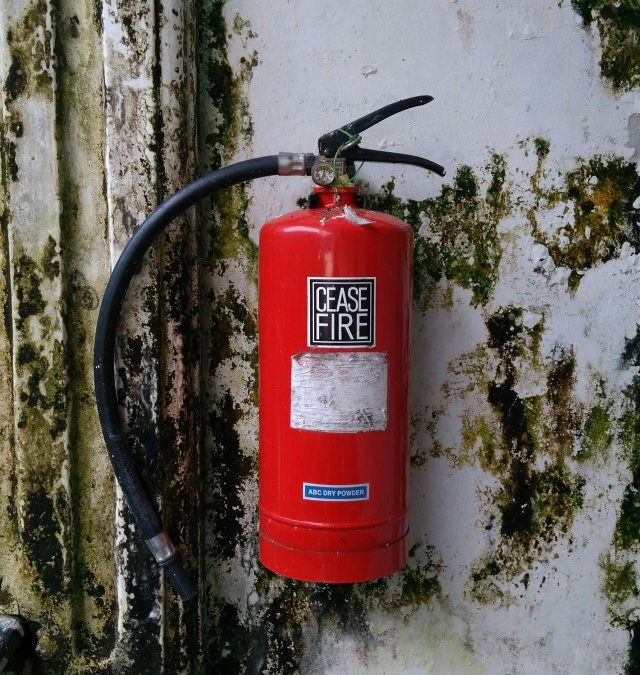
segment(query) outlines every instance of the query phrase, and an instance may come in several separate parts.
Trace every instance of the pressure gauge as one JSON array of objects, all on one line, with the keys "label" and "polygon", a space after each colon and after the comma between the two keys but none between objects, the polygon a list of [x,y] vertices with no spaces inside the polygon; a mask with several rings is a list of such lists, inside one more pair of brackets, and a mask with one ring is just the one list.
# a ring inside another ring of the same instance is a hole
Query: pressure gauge
[{"label": "pressure gauge", "polygon": [[311,175],[313,182],[321,186],[329,186],[335,181],[335,173],[332,161],[319,158],[312,167]]}]

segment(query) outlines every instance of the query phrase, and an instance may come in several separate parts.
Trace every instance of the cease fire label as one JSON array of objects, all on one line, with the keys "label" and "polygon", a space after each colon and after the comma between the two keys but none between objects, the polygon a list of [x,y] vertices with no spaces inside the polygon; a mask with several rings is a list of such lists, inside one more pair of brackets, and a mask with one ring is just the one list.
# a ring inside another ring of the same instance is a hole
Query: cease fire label
[{"label": "cease fire label", "polygon": [[346,346],[350,347],[361,346],[373,347],[375,343],[375,277],[356,278],[336,277],[308,277],[308,346]]}]

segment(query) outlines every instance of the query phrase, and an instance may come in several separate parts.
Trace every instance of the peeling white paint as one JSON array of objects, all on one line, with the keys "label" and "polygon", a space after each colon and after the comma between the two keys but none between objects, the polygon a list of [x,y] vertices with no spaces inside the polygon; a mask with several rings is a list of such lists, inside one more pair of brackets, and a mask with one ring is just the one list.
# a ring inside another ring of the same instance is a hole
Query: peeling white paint
[{"label": "peeling white paint", "polygon": [[[599,39],[597,31],[585,32],[570,3],[487,3],[471,0],[432,5],[356,1],[350,4],[348,21],[337,7],[315,5],[299,11],[265,12],[246,0],[234,0],[228,10],[251,20],[261,61],[247,89],[256,132],[250,156],[278,151],[285,136],[287,147],[310,152],[318,135],[391,101],[417,94],[433,94],[434,102],[381,123],[363,134],[363,145],[419,154],[444,164],[451,175],[459,164],[469,164],[478,174],[487,162],[487,148],[505,155],[515,212],[498,225],[503,253],[497,287],[487,308],[471,307],[471,294],[445,280],[437,285],[428,312],[413,316],[412,407],[415,423],[413,453],[427,452],[426,464],[411,473],[411,541],[427,540],[442,555],[442,604],[435,602],[408,615],[383,611],[366,616],[371,636],[363,642],[331,625],[304,658],[305,672],[430,673],[620,672],[626,663],[629,634],[611,623],[602,589],[601,555],[608,550],[628,469],[614,442],[606,464],[571,467],[586,478],[584,502],[566,533],[529,567],[529,586],[502,582],[502,599],[490,606],[473,601],[469,578],[476,562],[493,550],[500,532],[488,530],[489,496],[499,490],[498,480],[461,455],[462,419],[470,413],[494,420],[494,433],[499,434],[499,422],[468,370],[471,363],[491,378],[499,360],[487,346],[486,318],[503,307],[520,307],[525,330],[541,330],[539,356],[516,359],[516,390],[522,398],[547,395],[547,374],[556,348],[572,349],[576,359],[572,406],[595,406],[594,378],[603,378],[614,416],[633,371],[619,368],[625,336],[636,335],[638,275],[635,251],[624,244],[619,257],[592,269],[580,270],[581,282],[575,294],[568,287],[570,269],[553,260],[546,245],[531,237],[526,210],[537,206],[531,181],[539,161],[529,139],[540,137],[550,142],[550,152],[537,179],[540,192],[564,186],[562,176],[582,159],[604,153],[630,158],[628,119],[639,111],[637,93],[614,94],[599,74]],[[393,174],[396,195],[419,199],[438,194],[442,181],[412,168],[366,165],[359,175],[374,193]],[[255,182],[250,212],[252,233],[268,218],[290,208],[307,187],[303,180]],[[576,219],[572,203],[559,203],[546,210],[543,197],[536,215],[540,230],[568,245],[566,228]],[[326,41],[307,39],[306,26],[331,26],[332,50],[326,51]],[[384,53],[384,65],[374,77],[363,77],[362,64],[377,63]],[[452,454],[437,458],[427,456],[435,442]],[[276,83],[287,72],[287,89],[300,95],[286,97]],[[431,223],[424,217],[418,234],[429,241]],[[539,469],[551,460],[540,456]],[[462,466],[449,461],[456,454]]]}]

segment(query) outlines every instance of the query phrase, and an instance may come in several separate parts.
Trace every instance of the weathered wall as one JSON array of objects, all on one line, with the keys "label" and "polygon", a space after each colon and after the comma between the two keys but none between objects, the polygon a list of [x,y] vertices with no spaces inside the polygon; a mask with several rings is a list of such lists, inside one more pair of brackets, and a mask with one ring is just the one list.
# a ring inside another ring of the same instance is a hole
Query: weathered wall
[{"label": "weathered wall", "polygon": [[[0,612],[20,612],[31,620],[41,665],[46,672],[497,673],[640,673],[640,319],[640,215],[640,6],[636,0],[393,2],[310,3],[197,0],[5,0],[0,5],[1,159],[0,295],[5,311],[0,333]],[[91,382],[92,327],[110,266],[135,227],[155,204],[190,178],[234,158],[291,150],[312,151],[318,135],[388,102],[419,93],[434,94],[435,102],[374,127],[363,144],[425,155],[448,166],[444,181],[411,168],[365,166],[361,175],[374,204],[407,220],[415,229],[410,565],[395,577],[361,585],[330,587],[280,580],[256,562],[256,243],[260,222],[294,206],[309,189],[304,179],[268,179],[220,196],[177,225],[153,252],[129,297],[118,347],[123,410],[136,451],[162,489],[155,495],[177,540],[192,551],[188,564],[200,581],[200,600],[182,608],[153,569],[111,479],[95,416]]]}]

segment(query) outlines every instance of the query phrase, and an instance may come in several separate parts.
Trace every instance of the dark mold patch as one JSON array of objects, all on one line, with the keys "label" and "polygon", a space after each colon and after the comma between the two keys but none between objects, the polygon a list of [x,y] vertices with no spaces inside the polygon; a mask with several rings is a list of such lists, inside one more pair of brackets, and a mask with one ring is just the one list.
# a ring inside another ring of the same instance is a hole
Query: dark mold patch
[{"label": "dark mold patch", "polygon": [[623,549],[628,550],[640,543],[640,467],[636,466],[632,470],[632,481],[627,485],[625,489],[615,530],[615,537],[616,545]]},{"label": "dark mold patch", "polygon": [[245,387],[248,395],[247,401],[257,406],[258,400],[257,377],[257,319],[255,309],[247,305],[232,283],[223,294],[214,297],[213,293],[209,293],[209,299],[213,308],[211,323],[211,350],[219,362],[234,356],[235,352],[232,345],[234,336],[240,334],[244,335],[253,347],[249,353],[243,353],[242,357],[251,367],[252,376]]},{"label": "dark mold patch", "polygon": [[[624,549],[629,549],[640,542],[640,375],[635,375],[631,383],[624,392],[626,405],[620,422],[620,438],[628,458],[631,475],[631,480],[625,489],[619,517],[616,526],[615,537],[617,545]],[[636,348],[640,330],[635,337],[627,342],[623,358],[628,365],[639,366],[640,362]]]},{"label": "dark mold patch", "polygon": [[387,212],[406,221],[414,229],[414,298],[421,310],[427,307],[435,284],[443,277],[473,291],[473,305],[486,304],[490,298],[497,278],[501,252],[497,228],[499,221],[510,212],[511,207],[506,184],[506,164],[502,155],[493,154],[481,178],[468,166],[459,166],[452,183],[443,187],[439,196],[421,201],[399,199],[393,193],[395,185],[392,179],[385,185],[381,194],[367,197],[367,207]]},{"label": "dark mold patch", "polygon": [[575,357],[572,350],[568,350],[562,347],[555,347],[552,356],[552,366],[547,377],[547,384],[550,418],[550,425],[554,441],[553,453],[560,458],[568,457],[571,453],[573,445],[578,435],[580,427],[580,418],[575,409],[572,399],[572,393],[575,382]]},{"label": "dark mold patch", "polygon": [[487,521],[487,530],[499,524],[499,534],[494,553],[476,563],[470,581],[472,596],[483,602],[490,602],[503,595],[504,584],[522,576],[535,562],[548,554],[558,538],[568,536],[575,512],[582,507],[585,479],[571,471],[573,449],[581,430],[581,417],[572,400],[575,372],[575,360],[571,349],[556,348],[548,365],[546,395],[523,397],[518,392],[518,364],[528,361],[538,364],[538,347],[542,322],[530,328],[523,325],[522,310],[516,307],[505,307],[487,318],[488,346],[497,356],[496,375],[485,384],[487,399],[496,416],[497,424],[483,418],[464,418],[463,423],[463,445],[467,453],[474,449],[479,464],[500,479],[500,486],[491,497],[494,511]]},{"label": "dark mold patch", "polygon": [[227,290],[216,298],[210,297],[209,300],[216,303],[217,309],[214,315],[213,327],[212,331],[215,341],[212,345],[213,352],[218,355],[219,359],[223,360],[232,356],[231,340],[233,336],[240,332],[244,334],[250,341],[255,341],[257,337],[257,320],[254,309],[248,307],[232,283]]},{"label": "dark mold patch", "polygon": [[69,17],[68,29],[68,33],[72,38],[76,39],[80,37],[80,32],[79,28],[80,24],[80,21],[77,15],[72,15],[74,16]]},{"label": "dark mold patch", "polygon": [[40,286],[43,280],[42,276],[35,261],[26,254],[22,253],[17,256],[15,263],[13,282],[18,303],[17,308],[18,317],[17,324],[17,329],[22,329],[27,318],[32,316],[36,316],[44,311],[46,304],[41,293]]},{"label": "dark mold patch", "polygon": [[17,148],[16,143],[12,141],[8,141],[6,145],[7,151],[6,155],[6,159],[10,177],[13,182],[19,181],[19,169],[16,156],[17,152]]},{"label": "dark mold patch", "polygon": [[262,617],[262,623],[267,645],[266,656],[269,672],[276,672],[285,675],[295,675],[300,672],[300,663],[304,654],[304,646],[303,623],[310,613],[310,605],[309,588],[296,581],[286,580],[283,588],[269,603]]},{"label": "dark mold patch", "polygon": [[[33,344],[28,343],[20,345],[17,355],[18,374],[27,374],[26,389],[20,392],[20,401],[31,407],[47,407],[48,401],[41,384],[44,380],[49,370],[49,364],[48,359],[39,352],[37,355]],[[28,369],[24,368],[28,364]]]},{"label": "dark mold patch", "polygon": [[632,366],[640,366],[640,329],[632,338],[626,340],[624,349],[621,360],[623,365],[627,367]]},{"label": "dark mold patch", "polygon": [[11,131],[15,136],[17,138],[22,138],[24,131],[24,127],[22,121],[18,120],[13,120],[9,127]]},{"label": "dark mold patch", "polygon": [[208,672],[234,675],[241,672],[252,673],[276,672],[293,674],[300,672],[300,665],[305,649],[303,626],[312,616],[311,585],[289,579],[281,579],[261,567],[257,581],[257,589],[261,597],[258,603],[252,605],[245,619],[241,618],[238,608],[218,597],[213,607],[214,623],[206,646],[205,661]]},{"label": "dark mold patch", "polygon": [[[7,102],[15,101],[25,90],[28,82],[27,75],[24,70],[21,61],[14,57],[10,66],[5,83],[5,90],[7,94]],[[10,32],[7,37],[9,41],[13,33]]]},{"label": "dark mold patch", "polygon": [[[2,317],[4,324],[5,333],[10,344],[13,344],[13,306],[11,290],[11,272],[9,262],[9,229],[10,213],[7,204],[0,202],[0,246],[2,250],[3,263],[1,266],[0,298],[2,299]],[[3,176],[2,165],[4,155],[1,150],[4,137],[4,129],[2,124],[0,124],[0,190],[3,186],[2,174]]]},{"label": "dark mold patch", "polygon": [[60,275],[60,261],[56,243],[52,236],[49,235],[44,247],[40,263],[40,267],[45,277],[52,280]]},{"label": "dark mold patch", "polygon": [[640,674],[640,620],[637,620],[629,624],[628,628],[630,635],[630,643],[628,660],[625,671],[625,675],[636,675]]},{"label": "dark mold patch", "polygon": [[45,0],[35,0],[14,27],[8,29],[6,35],[11,61],[5,84],[5,103],[9,106],[20,97],[30,92],[38,92],[50,99],[53,95],[53,78],[50,71],[54,62],[52,32],[47,26],[47,18],[48,8]]},{"label": "dark mold patch", "polygon": [[[316,637],[321,637],[324,631],[330,627],[365,643],[370,636],[366,618],[374,599],[380,595],[383,581],[358,584],[318,584],[301,582],[288,579],[279,581],[280,585],[265,606],[261,619],[260,631],[266,650],[266,660],[267,672],[281,672],[293,675],[305,670],[305,664],[314,657],[316,650],[314,644]],[[272,586],[277,577],[269,573],[262,581]]]},{"label": "dark mold patch", "polygon": [[548,140],[538,137],[533,139],[534,148],[535,148],[537,156],[541,158],[545,157],[549,154],[550,148],[550,143]]},{"label": "dark mold patch", "polygon": [[47,340],[53,320],[45,311],[48,306],[40,290],[45,278],[53,266],[50,255],[50,241],[44,247],[40,266],[16,244],[16,258],[14,264],[13,284],[17,300],[17,310],[16,327],[21,335],[17,349],[16,362],[18,373],[23,379],[23,385],[18,395],[21,405],[18,427],[22,429],[33,424],[33,433],[43,433],[45,424],[52,441],[57,439],[66,431],[66,372],[63,344],[57,339],[50,341],[50,346],[44,349],[33,342],[27,329],[27,323],[37,317],[43,335]]},{"label": "dark mold patch", "polygon": [[500,575],[502,571],[502,562],[498,562],[496,558],[488,558],[486,559],[481,559],[474,564],[470,578],[470,584],[471,596],[477,601],[484,604],[490,604],[503,597],[503,592],[500,581]]},{"label": "dark mold patch", "polygon": [[[375,582],[364,583],[363,589],[359,584],[308,584],[309,599],[313,608],[313,613],[319,624],[320,631],[324,623],[334,623],[341,632],[362,637],[370,635],[367,620],[367,614],[370,607],[370,602],[367,598],[367,589],[373,589],[377,587]],[[377,589],[379,595],[380,588]]]},{"label": "dark mold patch", "polygon": [[636,0],[572,0],[573,9],[582,17],[585,26],[589,27],[595,22],[599,32],[602,49],[602,57],[600,63],[602,76],[608,79],[616,90],[630,90],[640,85],[640,6]]},{"label": "dark mold patch", "polygon": [[[19,400],[22,404],[19,422],[20,428],[24,428],[31,422],[40,428],[41,424],[46,424],[52,441],[57,439],[66,431],[66,405],[65,386],[66,376],[62,343],[54,341],[51,362],[33,343],[25,342],[20,345],[17,354],[17,373],[25,378],[24,385],[19,394]],[[43,415],[50,417],[49,421],[45,422]]]},{"label": "dark mold patch", "polygon": [[216,619],[212,632],[206,643],[206,661],[209,671],[223,675],[235,675],[242,672],[262,672],[263,669],[247,670],[247,662],[255,648],[255,631],[243,625],[239,618],[238,609],[230,603],[226,602],[221,598],[217,598],[215,613]]},{"label": "dark mold patch", "polygon": [[[88,283],[86,278],[83,273],[78,270],[74,270],[70,273],[68,281],[70,293],[72,293],[74,302],[83,310],[89,311],[97,309],[99,304],[99,299],[97,291]],[[85,336],[83,334],[83,341]]]},{"label": "dark mold patch", "polygon": [[401,608],[424,606],[440,594],[440,585],[437,578],[442,566],[435,561],[435,553],[431,547],[417,560],[417,544],[409,555],[409,566],[394,576],[369,582],[353,584],[333,584],[309,583],[278,577],[261,566],[254,590],[260,600],[251,605],[245,619],[241,619],[235,606],[218,599],[215,606],[216,621],[211,640],[207,647],[207,665],[217,672],[226,673],[249,672],[272,672],[294,674],[306,671],[317,654],[316,642],[329,630],[348,635],[366,647],[372,638],[367,618],[374,606],[393,612]]},{"label": "dark mold patch", "polygon": [[242,517],[245,512],[245,507],[242,498],[243,483],[251,474],[254,468],[254,461],[244,455],[235,426],[243,413],[234,401],[229,390],[222,395],[215,411],[209,414],[208,422],[214,443],[212,457],[213,475],[213,489],[210,496],[211,502],[208,506],[213,520],[208,526],[213,534],[213,544],[217,557],[223,560],[232,558],[235,554],[236,546],[245,543],[246,535],[242,522]]},{"label": "dark mold patch", "polygon": [[23,511],[24,525],[22,532],[23,543],[32,565],[33,570],[42,583],[42,590],[55,597],[59,597],[65,589],[65,573],[61,548],[59,542],[61,535],[57,506],[52,495],[55,491],[46,477],[42,477],[42,485],[38,487],[33,487],[26,497]]}]

